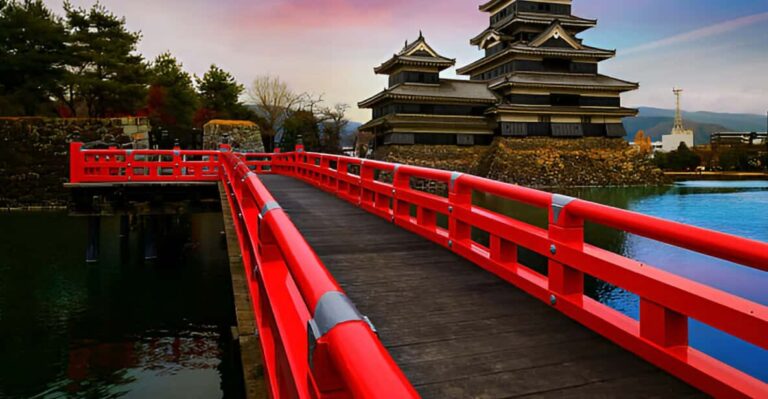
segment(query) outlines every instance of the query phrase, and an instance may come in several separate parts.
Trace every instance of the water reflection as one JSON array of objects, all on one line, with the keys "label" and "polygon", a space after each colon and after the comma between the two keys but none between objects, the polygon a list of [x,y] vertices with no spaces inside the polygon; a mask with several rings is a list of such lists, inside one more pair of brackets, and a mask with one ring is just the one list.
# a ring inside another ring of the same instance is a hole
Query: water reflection
[{"label": "water reflection", "polygon": [[229,329],[234,324],[226,253],[221,244],[222,217],[217,213],[155,217],[157,260],[146,263],[143,254],[146,234],[144,221],[135,218],[127,238],[120,240],[120,217],[101,217],[101,241],[100,262],[85,265],[87,220],[60,213],[0,214],[0,338],[0,397],[207,397],[240,396],[241,380]]},{"label": "water reflection", "polygon": [[[642,188],[577,188],[557,191],[564,194],[624,209],[763,241],[768,241],[768,212],[763,211],[768,207],[768,181],[743,182],[684,182],[666,187]],[[587,222],[585,228],[585,240],[593,245],[718,288],[764,305],[768,304],[768,273],[748,268]],[[768,351],[762,349],[715,330],[692,319],[689,325],[691,345],[696,348],[763,380],[768,381]],[[639,297],[603,281],[588,277],[584,280],[586,294],[633,318],[638,319]],[[475,194],[474,203],[542,228],[547,228],[547,211],[495,197]],[[520,251],[520,262],[546,275],[546,258],[528,251]]]}]

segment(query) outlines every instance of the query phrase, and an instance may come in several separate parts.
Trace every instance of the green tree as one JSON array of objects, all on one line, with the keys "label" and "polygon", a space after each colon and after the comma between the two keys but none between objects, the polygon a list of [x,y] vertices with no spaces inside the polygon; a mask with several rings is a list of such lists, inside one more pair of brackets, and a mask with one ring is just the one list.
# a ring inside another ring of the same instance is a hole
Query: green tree
[{"label": "green tree", "polygon": [[151,86],[147,103],[153,124],[171,128],[191,128],[194,114],[198,106],[197,94],[193,86],[190,74],[183,70],[183,65],[172,56],[168,51],[156,57],[151,66]]},{"label": "green tree", "polygon": [[64,75],[63,61],[67,50],[65,43],[66,33],[62,22],[39,0],[9,1],[0,0],[0,96],[5,98],[0,103],[0,114],[15,114],[34,115],[41,111],[42,106],[51,104],[51,98]]},{"label": "green tree", "polygon": [[201,110],[197,112],[212,117],[228,119],[252,119],[253,115],[240,101],[240,96],[245,90],[244,86],[238,83],[232,74],[223,70],[215,65],[211,65],[209,69],[202,77],[195,77],[201,104]]},{"label": "green tree", "polygon": [[654,160],[655,164],[662,170],[674,170],[678,171],[689,170],[693,170],[701,165],[701,157],[689,149],[689,147],[682,141],[677,149],[666,154],[662,153],[656,153]]},{"label": "green tree", "polygon": [[313,112],[306,110],[299,110],[291,113],[284,121],[280,143],[279,147],[285,152],[294,150],[300,136],[307,149],[311,151],[320,149],[320,136],[318,120]]},{"label": "green tree", "polygon": [[138,32],[131,32],[127,30],[124,18],[117,17],[98,3],[87,9],[73,7],[68,1],[64,3],[71,55],[68,62],[68,74],[66,83],[59,93],[60,100],[66,104],[75,116],[78,112],[78,104],[82,103],[90,117],[104,117],[110,115],[132,114],[142,107],[146,98],[147,79],[146,66],[142,56],[136,53],[136,47],[142,35]]}]

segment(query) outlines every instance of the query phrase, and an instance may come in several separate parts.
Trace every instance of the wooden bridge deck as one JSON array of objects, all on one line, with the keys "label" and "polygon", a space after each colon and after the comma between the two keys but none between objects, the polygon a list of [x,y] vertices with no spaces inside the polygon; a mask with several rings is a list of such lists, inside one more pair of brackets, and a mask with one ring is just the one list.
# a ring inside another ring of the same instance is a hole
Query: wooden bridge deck
[{"label": "wooden bridge deck", "polygon": [[441,247],[300,181],[285,176],[263,175],[262,180],[363,314],[368,315],[378,330],[383,343],[422,396],[426,398],[502,398],[524,396],[551,397],[689,397],[702,395],[698,391],[601,337],[502,280]]}]

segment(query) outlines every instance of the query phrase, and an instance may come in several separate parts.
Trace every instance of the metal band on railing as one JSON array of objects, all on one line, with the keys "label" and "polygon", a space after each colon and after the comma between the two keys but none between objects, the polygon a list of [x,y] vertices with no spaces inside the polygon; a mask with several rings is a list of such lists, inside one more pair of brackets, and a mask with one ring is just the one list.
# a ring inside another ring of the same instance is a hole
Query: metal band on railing
[{"label": "metal band on railing", "polygon": [[263,218],[268,213],[273,210],[278,209],[282,209],[282,207],[276,202],[272,201],[267,203],[263,206],[261,211],[259,215],[260,218]]},{"label": "metal band on railing", "polygon": [[313,319],[309,320],[308,325],[309,359],[310,366],[312,366],[313,353],[317,342],[320,339],[335,327],[343,323],[353,321],[365,321],[375,333],[375,331],[369,319],[361,314],[351,300],[343,293],[336,291],[332,291],[326,293],[321,297],[316,306]]},{"label": "metal band on railing", "polygon": [[552,202],[553,222],[558,224],[560,214],[565,207],[576,199],[576,198],[558,194],[554,194],[552,197]]},{"label": "metal band on railing", "polygon": [[454,189],[456,182],[463,174],[464,173],[456,172],[452,172],[449,185],[449,191],[454,191]]}]

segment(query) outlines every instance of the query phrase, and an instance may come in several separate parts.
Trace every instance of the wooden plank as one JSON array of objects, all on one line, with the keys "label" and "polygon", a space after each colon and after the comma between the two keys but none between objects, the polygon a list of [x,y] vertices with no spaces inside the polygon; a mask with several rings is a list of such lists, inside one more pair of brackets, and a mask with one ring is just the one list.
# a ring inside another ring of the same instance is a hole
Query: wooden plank
[{"label": "wooden plank", "polygon": [[589,393],[611,392],[604,387],[610,387],[621,394],[639,392],[638,396],[674,397],[698,394],[692,388],[608,341],[500,279],[441,247],[300,181],[282,176],[270,175],[260,177],[356,305],[377,326],[381,340],[420,393],[426,398],[488,398],[543,394],[558,396],[568,392]]}]

